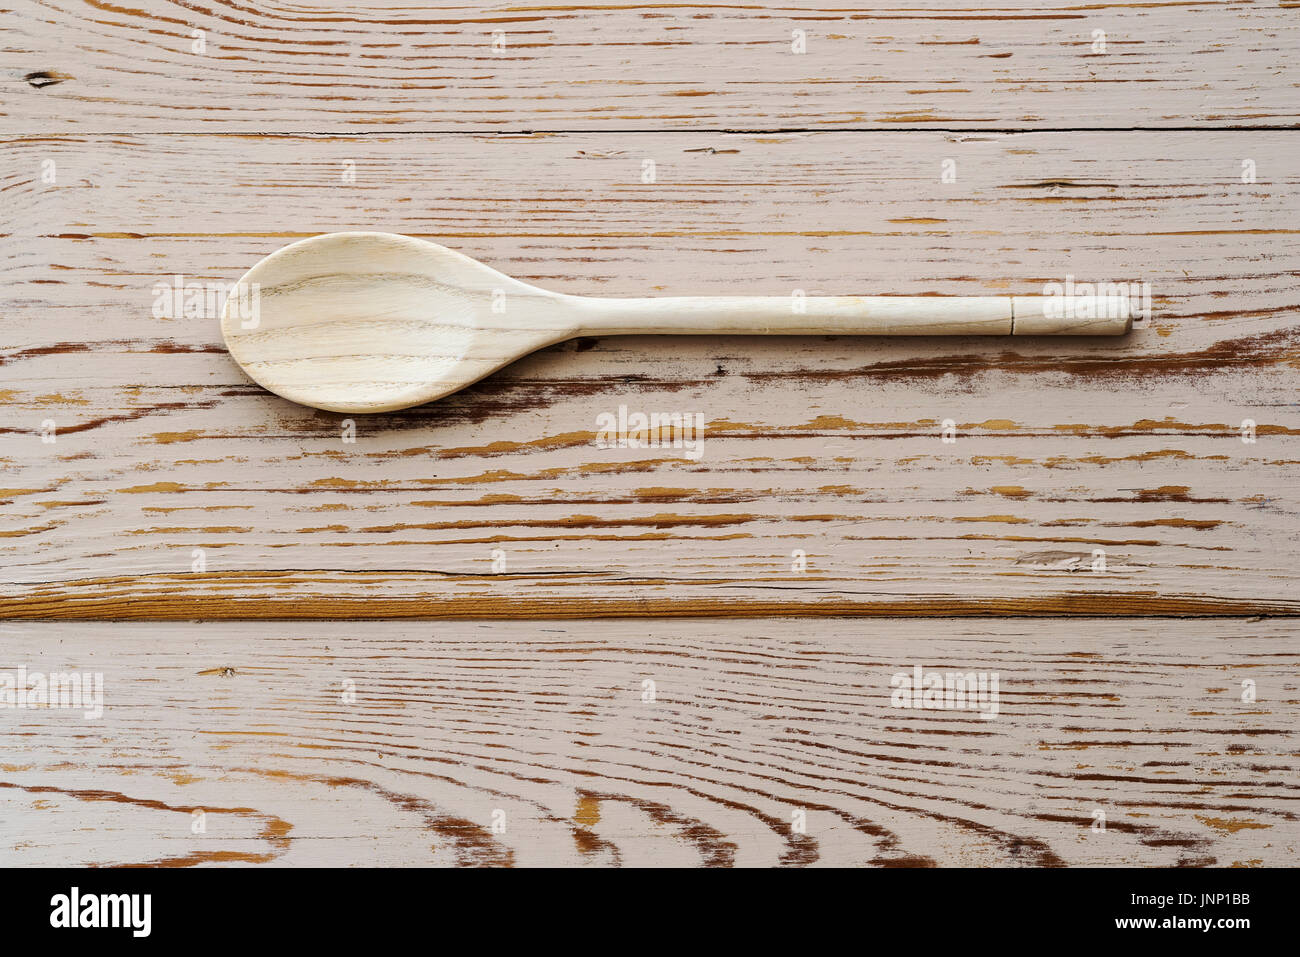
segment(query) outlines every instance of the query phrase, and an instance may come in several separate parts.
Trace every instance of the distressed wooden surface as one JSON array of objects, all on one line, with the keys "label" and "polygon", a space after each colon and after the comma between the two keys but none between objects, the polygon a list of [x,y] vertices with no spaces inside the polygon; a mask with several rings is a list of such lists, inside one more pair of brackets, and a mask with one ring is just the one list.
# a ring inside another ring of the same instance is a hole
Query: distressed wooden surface
[{"label": "distressed wooden surface", "polygon": [[[93,723],[71,710],[9,710],[0,786],[0,853],[9,864],[302,864],[1017,865],[1286,866],[1296,859],[1300,770],[1295,749],[1300,659],[1292,621],[970,622],[879,619],[806,622],[629,621],[544,623],[22,623],[6,625],[0,667],[103,673],[104,716]],[[969,711],[892,708],[891,676],[924,669],[997,672],[1000,713],[988,721]],[[205,810],[205,833],[191,833],[194,809]],[[1243,701],[1243,681],[1254,681],[1256,701]],[[790,826],[800,809],[807,818],[802,835]]]},{"label": "distressed wooden surface", "polygon": [[[3,614],[18,617],[243,617],[678,614],[1272,613],[1296,609],[1298,231],[1293,217],[1300,167],[1291,132],[980,135],[907,134],[699,135],[372,138],[28,137],[6,142],[0,165],[13,220],[6,262],[3,457]],[[428,237],[544,288],[579,294],[1030,294],[1065,276],[1151,283],[1155,314],[1148,327],[1117,339],[602,338],[557,345],[447,399],[397,415],[357,416],[355,443],[342,441],[343,416],[297,407],[251,384],[223,350],[216,316],[153,318],[154,285],[173,277],[229,283],[284,242],[317,232],[370,227]],[[698,461],[675,449],[600,449],[596,417],[619,409],[701,414],[706,428]],[[657,183],[640,182],[641,157],[657,157]],[[958,183],[939,183],[942,159],[955,158]],[[1255,160],[1258,182],[1241,183],[1241,157]],[[45,160],[59,171],[54,187],[38,182]],[[807,573],[791,572],[795,549],[808,553]],[[505,574],[493,574],[492,550],[504,550]],[[205,550],[205,572],[192,572],[193,549]],[[1244,420],[1256,422],[1256,442],[1241,441]]]},{"label": "distressed wooden surface", "polygon": [[[988,7],[961,2],[837,5],[794,0],[777,3],[727,4],[440,5],[408,0],[290,5],[215,3],[201,5],[145,0],[124,4],[18,0],[0,38],[0,132],[522,130],[920,128],[1106,128],[1204,126],[1295,126],[1299,99],[1292,62],[1300,25],[1292,2],[1207,2],[1080,4],[1008,0]],[[807,53],[793,53],[794,30],[804,30]],[[195,30],[203,30],[204,53],[194,53]],[[493,32],[502,30],[504,49],[493,51]]]},{"label": "distressed wooden surface", "polygon": [[[0,708],[0,860],[7,864],[747,864],[1287,866],[1296,858],[1297,627],[1297,608],[1300,246],[1295,3],[1172,3],[828,8],[814,3],[541,7],[375,3],[284,7],[21,0],[4,14],[0,45],[0,671],[87,669],[105,674],[105,714]],[[356,421],[291,405],[245,380],[220,344],[218,292],[200,314],[154,317],[154,286],[175,276],[220,285],[293,239],[340,229],[382,229],[440,241],[537,286],[584,295],[1034,295],[1064,279],[1150,282],[1155,317],[1124,340],[600,337],[550,348],[445,401]],[[891,708],[889,677],[917,666],[1000,672],[1000,716]],[[703,451],[599,448],[598,416],[619,410],[700,414]],[[319,621],[387,617],[534,620]]]}]

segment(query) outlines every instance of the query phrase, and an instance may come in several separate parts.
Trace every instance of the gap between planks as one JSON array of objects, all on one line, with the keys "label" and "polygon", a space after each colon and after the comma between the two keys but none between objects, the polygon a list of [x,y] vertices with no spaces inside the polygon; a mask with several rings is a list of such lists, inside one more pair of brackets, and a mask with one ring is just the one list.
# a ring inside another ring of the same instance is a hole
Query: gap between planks
[{"label": "gap between planks", "polygon": [[[213,621],[420,620],[547,621],[615,619],[760,618],[801,619],[909,617],[931,619],[1076,618],[1267,619],[1300,617],[1294,603],[1193,597],[1145,597],[1122,593],[997,600],[944,599],[922,600],[794,600],[769,602],[729,599],[652,599],[604,600],[592,598],[589,589],[567,598],[528,599],[483,597],[451,599],[288,597],[284,598],[183,595],[141,595],[141,580],[134,579],[128,596],[99,597],[43,595],[37,587],[30,594],[0,597],[0,621]],[[252,582],[264,587],[268,576],[248,576]],[[241,576],[226,576],[227,583],[237,589]],[[66,583],[78,589],[95,587],[81,583]],[[68,590],[63,582],[54,592]]]}]

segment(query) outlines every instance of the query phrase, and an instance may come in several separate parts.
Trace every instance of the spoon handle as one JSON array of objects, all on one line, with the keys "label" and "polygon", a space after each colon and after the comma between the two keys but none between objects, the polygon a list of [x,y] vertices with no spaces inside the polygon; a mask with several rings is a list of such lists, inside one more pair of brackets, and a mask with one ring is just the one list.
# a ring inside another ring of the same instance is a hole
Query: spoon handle
[{"label": "spoon handle", "polygon": [[744,297],[582,298],[578,310],[584,335],[633,334],[785,334],[959,335],[1122,335],[1131,328],[1133,310],[1125,296],[1049,297],[999,296],[981,297]]}]

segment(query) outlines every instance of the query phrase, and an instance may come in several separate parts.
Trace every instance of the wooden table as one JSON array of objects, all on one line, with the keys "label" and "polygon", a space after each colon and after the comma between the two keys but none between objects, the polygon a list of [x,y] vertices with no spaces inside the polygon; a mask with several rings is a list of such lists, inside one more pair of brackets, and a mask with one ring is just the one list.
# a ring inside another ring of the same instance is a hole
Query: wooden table
[{"label": "wooden table", "polygon": [[[68,709],[0,709],[0,860],[7,864],[1289,865],[1299,844],[1299,520],[1300,31],[1294,3],[829,7],[812,3],[545,6],[376,3],[271,5],[19,1],[0,35],[0,320],[1,671],[101,673],[103,717]],[[294,406],[250,383],[226,354],[215,319],[224,287],[276,247],[319,232],[370,228],[435,239],[529,282],[571,294],[1040,294],[1051,281],[1148,282],[1154,314],[1127,339],[600,338],[550,348],[446,400],[413,411],[353,418]],[[916,669],[1000,676],[999,713],[897,707],[894,677]],[[703,417],[701,449],[600,447],[600,416],[623,408]]]}]

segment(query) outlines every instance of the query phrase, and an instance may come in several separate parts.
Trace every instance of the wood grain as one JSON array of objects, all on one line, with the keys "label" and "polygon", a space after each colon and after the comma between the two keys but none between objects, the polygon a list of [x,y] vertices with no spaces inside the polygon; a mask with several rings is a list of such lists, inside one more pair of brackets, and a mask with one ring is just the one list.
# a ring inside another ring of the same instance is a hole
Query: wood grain
[{"label": "wood grain", "polygon": [[[1079,4],[1006,0],[988,8],[950,0],[926,4],[733,3],[525,5],[507,2],[441,6],[402,0],[339,3],[270,4],[16,0],[0,41],[0,74],[7,78],[0,106],[0,132],[335,132],[400,131],[912,128],[970,129],[1296,126],[1297,84],[1292,64],[1299,26],[1293,3],[1187,2]],[[806,53],[794,53],[795,31],[803,31]],[[201,29],[203,52],[193,50]]]},{"label": "wood grain", "polygon": [[[936,134],[694,135],[480,137],[23,137],[4,140],[0,172],[9,210],[3,308],[8,338],[0,374],[8,421],[0,429],[5,525],[0,613],[9,617],[115,618],[847,614],[1246,614],[1296,611],[1297,322],[1300,252],[1293,215],[1299,172],[1291,133],[1202,133],[940,135]],[[1149,281],[1155,317],[1124,340],[613,337],[557,345],[445,400],[397,416],[361,418],[349,444],[345,417],[297,408],[249,383],[223,350],[215,314],[153,318],[154,285],[173,278],[231,284],[258,258],[303,234],[377,227],[441,241],[521,279],[572,294],[1031,294],[1063,278]],[[704,444],[697,460],[678,448],[600,448],[599,416],[621,409],[702,415]],[[639,181],[645,156],[659,157],[657,182]],[[957,183],[939,183],[942,158],[956,159]],[[58,183],[39,183],[43,160],[55,161]],[[1241,183],[1244,157],[1255,160],[1258,182]]]},{"label": "wood grain", "polygon": [[[1294,745],[1300,694],[1295,622],[1121,621],[981,622],[882,620],[679,622],[185,624],[23,623],[4,627],[0,668],[103,673],[104,717],[89,723],[73,710],[9,710],[0,779],[0,854],[8,864],[537,865],[1016,865],[1286,866],[1298,853],[1300,770]],[[927,670],[997,672],[1000,712],[988,721],[969,711],[891,707],[891,678],[919,664]],[[204,809],[206,832],[191,833],[194,809]],[[792,829],[795,810],[807,816],[804,834]],[[1243,701],[1243,681],[1253,681],[1256,701]]]}]

